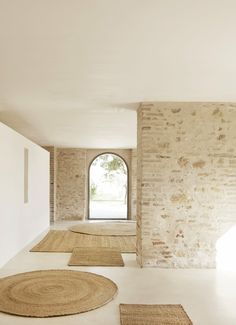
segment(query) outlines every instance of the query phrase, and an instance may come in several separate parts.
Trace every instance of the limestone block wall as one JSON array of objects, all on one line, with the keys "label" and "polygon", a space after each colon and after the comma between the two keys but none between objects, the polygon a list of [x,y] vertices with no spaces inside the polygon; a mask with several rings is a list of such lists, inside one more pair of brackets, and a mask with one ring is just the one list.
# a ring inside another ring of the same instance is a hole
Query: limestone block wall
[{"label": "limestone block wall", "polygon": [[137,230],[137,259],[141,266],[155,266],[167,268],[210,267],[215,267],[216,247],[217,240],[236,223],[236,104],[225,103],[143,103],[140,108],[138,114],[138,146],[137,150],[138,164],[138,193],[137,216],[138,225]]},{"label": "limestone block wall", "polygon": [[57,184],[56,203],[57,207],[56,220],[76,220],[83,219],[85,215],[85,202],[86,198],[85,193],[86,169],[86,149],[67,149],[57,148]]}]

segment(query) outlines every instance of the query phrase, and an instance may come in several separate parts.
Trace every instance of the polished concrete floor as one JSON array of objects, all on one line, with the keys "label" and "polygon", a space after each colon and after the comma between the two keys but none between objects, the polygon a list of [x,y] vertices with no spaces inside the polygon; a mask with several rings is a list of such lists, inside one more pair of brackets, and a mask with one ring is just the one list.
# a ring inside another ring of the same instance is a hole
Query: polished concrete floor
[{"label": "polished concrete floor", "polygon": [[[182,304],[195,325],[236,325],[236,271],[210,270],[183,270],[148,268],[142,269],[137,266],[135,254],[122,254],[125,262],[125,267],[68,267],[67,264],[70,254],[64,253],[30,253],[29,249],[45,235],[43,233],[32,243],[5,265],[0,271],[1,277],[23,272],[42,269],[65,269],[82,270],[92,272],[106,276],[115,282],[118,286],[119,290],[118,294],[113,301],[102,307],[96,310],[77,315],[42,319],[21,317],[0,313],[0,325],[92,325],[116,325],[120,324],[119,317],[119,303],[126,303],[155,304]],[[64,229],[69,224],[58,224],[52,228]]]}]

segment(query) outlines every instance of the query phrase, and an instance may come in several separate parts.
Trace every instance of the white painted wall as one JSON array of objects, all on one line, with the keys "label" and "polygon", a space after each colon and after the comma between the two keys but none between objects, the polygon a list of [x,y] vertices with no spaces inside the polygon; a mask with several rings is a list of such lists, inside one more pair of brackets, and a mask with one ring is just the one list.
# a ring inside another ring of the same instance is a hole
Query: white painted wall
[{"label": "white painted wall", "polygon": [[[4,264],[26,245],[49,226],[49,154],[48,152],[0,122],[0,267]],[[28,203],[24,203],[24,148],[28,148],[29,156],[28,179],[29,179],[28,194],[29,199]]]}]

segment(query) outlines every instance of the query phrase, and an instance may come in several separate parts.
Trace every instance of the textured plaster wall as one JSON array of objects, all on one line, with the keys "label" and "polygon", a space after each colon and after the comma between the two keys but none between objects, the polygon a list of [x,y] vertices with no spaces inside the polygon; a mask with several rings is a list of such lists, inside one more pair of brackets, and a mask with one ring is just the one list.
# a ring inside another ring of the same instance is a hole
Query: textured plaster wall
[{"label": "textured plaster wall", "polygon": [[[49,227],[49,156],[48,152],[29,140],[0,122],[0,150],[1,154],[0,163],[0,267],[7,262],[41,233]],[[26,148],[28,153],[28,163],[26,163],[25,154]]]},{"label": "textured plaster wall", "polygon": [[137,238],[138,262],[143,266],[156,266],[168,268],[199,267],[215,267],[216,243],[221,236],[236,223],[236,104],[208,103],[144,103],[140,108],[138,114],[138,202],[137,209],[138,229]]}]

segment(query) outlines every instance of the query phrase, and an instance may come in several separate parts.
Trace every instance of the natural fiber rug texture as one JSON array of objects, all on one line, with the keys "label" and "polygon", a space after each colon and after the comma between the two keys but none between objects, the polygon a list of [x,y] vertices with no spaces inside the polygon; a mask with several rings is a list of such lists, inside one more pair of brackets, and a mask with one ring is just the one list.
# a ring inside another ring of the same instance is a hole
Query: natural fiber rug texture
[{"label": "natural fiber rug texture", "polygon": [[37,317],[47,317],[67,315],[79,313],[95,309],[107,303],[112,300],[117,291],[117,287],[115,283],[105,277],[91,273],[85,272],[62,270],[47,270],[45,271],[38,271],[23,273],[0,279],[0,311],[3,312],[22,316]]},{"label": "natural fiber rug texture", "polygon": [[192,323],[188,316],[181,305],[159,305],[125,304],[120,304],[120,313],[121,325],[192,325]]},{"label": "natural fiber rug texture", "polygon": [[80,224],[70,227],[69,230],[75,232],[88,234],[100,236],[135,236],[136,234],[136,223],[134,222],[99,222],[83,223],[81,222]]},{"label": "natural fiber rug texture", "polygon": [[136,236],[97,236],[75,233],[75,232],[60,230],[51,230],[38,244],[31,249],[31,252],[72,252],[75,247],[103,247],[114,248],[121,252],[126,253],[136,253]]},{"label": "natural fiber rug texture", "polygon": [[123,258],[122,257],[120,251],[115,250],[111,248],[87,248],[83,247],[83,248],[79,247],[81,248],[74,248],[74,249],[68,264],[70,266],[124,266]]}]

